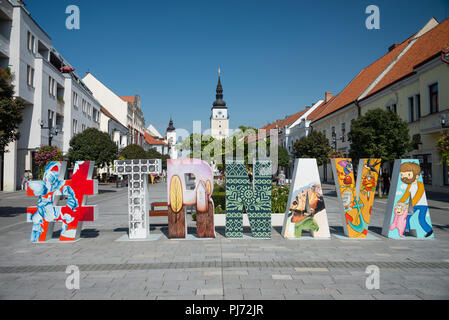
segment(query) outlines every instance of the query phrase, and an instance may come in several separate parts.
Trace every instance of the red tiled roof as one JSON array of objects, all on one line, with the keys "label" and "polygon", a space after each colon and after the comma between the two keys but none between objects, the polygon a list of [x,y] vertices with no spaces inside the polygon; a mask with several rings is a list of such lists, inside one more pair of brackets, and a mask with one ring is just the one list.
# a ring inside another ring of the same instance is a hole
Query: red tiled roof
[{"label": "red tiled roof", "polygon": [[134,103],[135,97],[136,96],[120,96],[121,99],[126,102]]},{"label": "red tiled roof", "polygon": [[324,117],[335,111],[339,110],[357,99],[368,87],[388,66],[402,51],[408,44],[411,37],[399,44],[393,49],[370,65],[360,71],[354,79],[336,96],[325,105],[320,108],[320,112],[315,112],[316,115],[309,117],[315,121]]},{"label": "red tiled roof", "polygon": [[[308,111],[308,109],[306,108],[281,120],[278,120],[272,123],[266,125],[260,128],[259,130],[265,130],[265,133],[258,134],[257,139],[258,140],[265,139],[263,138],[269,137],[271,128],[272,129],[274,129],[278,128],[282,129],[283,127],[288,126],[292,124],[299,119],[302,115]],[[252,137],[247,141],[253,141]]]},{"label": "red tiled roof", "polygon": [[168,144],[159,139],[157,139],[153,137],[147,132],[145,132],[145,140],[148,144],[153,145],[166,145]]},{"label": "red tiled roof", "polygon": [[399,80],[411,75],[414,71],[414,67],[415,67],[445,49],[449,46],[449,19],[447,19],[422,35],[400,59],[378,84],[371,91],[368,95],[372,95]]},{"label": "red tiled roof", "polygon": [[336,96],[331,97],[328,102],[323,101],[320,105],[315,108],[307,117],[307,120],[313,120],[318,117],[321,113],[322,112],[326,109],[327,105],[331,103],[338,95],[334,95]]}]

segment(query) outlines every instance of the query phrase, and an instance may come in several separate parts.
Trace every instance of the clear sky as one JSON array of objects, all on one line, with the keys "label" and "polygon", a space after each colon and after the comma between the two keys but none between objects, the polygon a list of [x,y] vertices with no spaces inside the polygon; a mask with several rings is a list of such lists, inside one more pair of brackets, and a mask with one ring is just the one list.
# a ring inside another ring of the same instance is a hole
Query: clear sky
[{"label": "clear sky", "polygon": [[[192,131],[192,120],[203,121],[203,130],[209,128],[210,109],[215,98],[218,67],[222,69],[222,83],[229,112],[231,129],[244,125],[259,127],[296,112],[324,97],[324,91],[338,93],[362,69],[386,53],[391,44],[402,41],[419,30],[432,16],[441,22],[449,16],[449,0],[412,1],[408,0],[333,1],[315,0],[311,1],[261,0],[177,0],[152,1],[60,0],[24,0],[32,16],[52,39],[53,45],[76,69],[82,78],[88,70],[119,95],[140,94],[146,124],[151,123],[164,134],[171,114],[175,125]],[[67,5],[79,5],[81,19],[80,30],[68,30],[65,26]],[[365,27],[366,7],[373,4],[380,8],[380,30],[369,30]]]}]

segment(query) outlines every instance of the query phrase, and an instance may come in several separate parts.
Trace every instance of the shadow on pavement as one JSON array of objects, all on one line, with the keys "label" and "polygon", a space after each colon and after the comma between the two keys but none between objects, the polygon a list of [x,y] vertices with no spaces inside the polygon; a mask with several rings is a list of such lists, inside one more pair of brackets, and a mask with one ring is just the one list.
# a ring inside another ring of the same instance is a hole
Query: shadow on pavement
[{"label": "shadow on pavement", "polygon": [[105,189],[99,189],[98,192],[98,194],[110,193],[114,193],[118,191],[117,190]]},{"label": "shadow on pavement", "polygon": [[94,238],[98,237],[100,233],[99,230],[95,229],[83,229],[81,232],[80,237],[83,238]]},{"label": "shadow on pavement", "polygon": [[26,207],[0,207],[0,217],[14,217],[22,214],[26,214]]},{"label": "shadow on pavement", "polygon": [[[83,229],[80,234],[80,238],[96,238],[98,237],[100,233],[99,230],[95,229]],[[58,231],[54,231],[52,235],[52,238],[59,238],[61,233],[61,230],[56,230]]]}]

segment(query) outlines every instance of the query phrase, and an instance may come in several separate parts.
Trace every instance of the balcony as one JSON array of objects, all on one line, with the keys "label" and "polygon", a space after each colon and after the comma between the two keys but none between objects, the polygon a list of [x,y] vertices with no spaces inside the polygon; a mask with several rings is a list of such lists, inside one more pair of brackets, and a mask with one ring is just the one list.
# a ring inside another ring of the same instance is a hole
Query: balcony
[{"label": "balcony", "polygon": [[0,33],[0,53],[1,53],[5,56],[9,57],[9,51],[10,43],[9,39],[8,39]]},{"label": "balcony", "polygon": [[64,108],[65,104],[64,100],[60,97],[57,97],[56,109],[56,113],[61,115],[62,117],[64,114]]},{"label": "balcony", "polygon": [[445,108],[445,109],[439,112],[427,115],[423,117],[421,117],[419,124],[420,128],[420,132],[423,134],[427,134],[434,133],[438,132],[442,130],[441,121],[441,116],[445,114],[446,114],[447,119],[449,119],[449,108]]}]

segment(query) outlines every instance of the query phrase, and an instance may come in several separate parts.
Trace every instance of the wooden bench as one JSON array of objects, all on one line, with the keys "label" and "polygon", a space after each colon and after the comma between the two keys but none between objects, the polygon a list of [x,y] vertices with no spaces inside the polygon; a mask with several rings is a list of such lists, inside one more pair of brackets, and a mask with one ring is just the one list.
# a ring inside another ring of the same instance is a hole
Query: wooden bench
[{"label": "wooden bench", "polygon": [[[149,213],[149,216],[152,217],[163,216],[167,216],[168,218],[168,203],[166,202],[154,202],[152,203],[151,204],[151,209]],[[167,207],[167,210],[155,210],[156,207]]]}]

